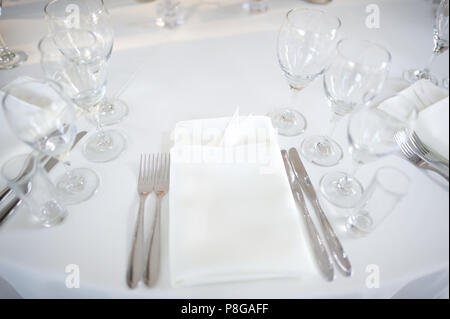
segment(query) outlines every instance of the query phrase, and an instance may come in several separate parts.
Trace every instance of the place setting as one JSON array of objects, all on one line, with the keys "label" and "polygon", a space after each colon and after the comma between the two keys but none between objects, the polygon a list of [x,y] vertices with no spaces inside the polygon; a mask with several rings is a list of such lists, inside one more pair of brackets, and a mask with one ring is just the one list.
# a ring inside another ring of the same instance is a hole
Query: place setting
[{"label": "place setting", "polygon": [[[2,135],[16,137],[29,152],[15,154],[5,147],[0,157],[0,232],[7,238],[11,222],[20,215],[37,226],[34,236],[38,239],[52,230],[53,241],[58,241],[58,230],[71,229],[71,219],[82,203],[96,204],[97,214],[103,207],[97,193],[102,190],[110,208],[126,201],[130,209],[119,213],[133,222],[120,224],[112,218],[105,220],[113,233],[97,235],[125,242],[126,251],[117,252],[118,260],[96,250],[96,258],[115,261],[108,265],[116,276],[111,284],[111,296],[106,287],[90,285],[112,297],[145,297],[150,292],[159,298],[201,291],[203,298],[215,298],[231,287],[257,287],[260,283],[277,286],[285,282],[303,287],[334,287],[329,291],[354,291],[361,299],[365,297],[367,265],[389,265],[396,270],[396,263],[369,252],[380,238],[396,241],[401,232],[393,232],[399,217],[416,205],[420,207],[428,202],[424,188],[439,187],[439,201],[434,219],[441,218],[444,238],[449,177],[449,81],[433,73],[433,66],[448,50],[448,0],[439,1],[430,31],[434,46],[431,61],[423,69],[403,70],[402,78],[393,72],[402,56],[380,37],[377,41],[351,29],[353,21],[334,14],[338,1],[292,1],[280,16],[275,42],[267,44],[281,74],[291,95],[265,113],[255,106],[250,114],[238,107],[230,114],[207,111],[214,103],[201,110],[203,115],[184,118],[168,106],[164,111],[171,115],[170,131],[159,134],[167,148],[157,149],[147,141],[158,138],[138,129],[136,119],[148,118],[149,127],[160,121],[152,103],[147,74],[151,60],[135,72],[114,95],[109,94],[108,80],[118,75],[108,73],[117,41],[118,7],[101,0],[51,0],[41,8],[47,32],[35,42],[39,75],[22,73],[0,89]],[[188,5],[182,1],[158,0],[134,5],[152,9],[154,24],[171,32],[192,32],[188,24],[196,17],[185,15]],[[27,53],[8,48],[0,34],[0,76],[27,63]],[[245,14],[262,17],[273,9],[272,1],[239,1]],[[404,223],[405,233],[413,234],[421,219],[417,210]],[[126,89],[135,101],[142,100],[146,110],[121,97]],[[124,193],[111,192],[111,185],[102,181],[114,175],[114,186]],[[0,260],[0,278],[10,279]],[[314,119],[307,115],[315,106],[318,114]],[[96,293],[87,289],[86,296],[96,299]],[[190,106],[181,98],[179,102],[187,110]],[[177,94],[171,86],[166,94]],[[268,289],[261,295],[272,296]],[[327,114],[320,106],[328,105]],[[385,298],[395,297],[386,291]],[[399,290],[407,286],[406,278]],[[439,245],[436,255],[443,254]]]}]

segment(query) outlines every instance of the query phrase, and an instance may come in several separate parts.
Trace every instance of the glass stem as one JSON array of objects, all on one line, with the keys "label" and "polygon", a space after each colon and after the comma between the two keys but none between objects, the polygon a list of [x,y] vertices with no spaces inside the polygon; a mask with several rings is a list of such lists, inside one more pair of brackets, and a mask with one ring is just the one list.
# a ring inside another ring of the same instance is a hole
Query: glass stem
[{"label": "glass stem", "polygon": [[105,134],[103,130],[103,126],[100,119],[101,110],[104,103],[106,103],[105,99],[103,99],[95,108],[95,115],[94,113],[96,124],[96,129],[98,134],[102,139],[105,135]]},{"label": "glass stem", "polygon": [[354,177],[361,167],[362,165],[363,164],[359,162],[354,160],[353,163],[351,170],[350,175]]},{"label": "glass stem", "polygon": [[71,165],[70,161],[66,160],[62,160],[64,161],[61,161],[63,165],[65,172],[66,176],[69,178],[73,177],[72,176],[71,169]]},{"label": "glass stem", "polygon": [[328,130],[326,135],[331,138],[333,138],[337,125],[342,117],[338,115],[339,114],[333,112],[330,118],[329,123]]},{"label": "glass stem", "polygon": [[297,109],[296,108],[299,95],[298,93],[302,90],[296,88],[290,87],[290,94],[288,104],[289,108],[293,109]]},{"label": "glass stem", "polygon": [[431,67],[435,59],[438,54],[436,51],[434,51],[430,58],[429,59],[429,60],[425,66],[423,70],[426,72],[430,72]]}]

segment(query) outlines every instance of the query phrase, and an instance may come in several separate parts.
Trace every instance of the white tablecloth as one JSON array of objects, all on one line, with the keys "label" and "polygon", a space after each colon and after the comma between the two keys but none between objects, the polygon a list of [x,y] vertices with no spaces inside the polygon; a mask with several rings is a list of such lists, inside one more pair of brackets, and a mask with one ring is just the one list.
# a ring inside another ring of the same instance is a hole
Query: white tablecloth
[{"label": "white tablecloth", "polygon": [[[288,89],[276,58],[276,35],[286,11],[295,6],[316,6],[300,0],[271,0],[269,12],[259,15],[247,15],[240,10],[241,0],[181,0],[187,9],[186,24],[175,30],[160,30],[152,23],[157,3],[128,0],[106,0],[116,29],[115,49],[111,60],[108,91],[112,96],[138,70],[135,78],[121,96],[131,106],[128,118],[115,127],[128,135],[128,149],[118,160],[103,164],[93,164],[85,161],[78,147],[73,153],[73,164],[94,168],[101,177],[101,187],[90,201],[70,207],[70,215],[64,224],[51,229],[41,229],[31,224],[26,213],[20,210],[0,228],[0,298],[9,296],[78,298],[82,297],[167,298],[287,298],[448,297],[449,273],[449,189],[398,157],[391,156],[365,166],[357,174],[366,185],[378,166],[391,165],[402,169],[412,180],[410,192],[388,219],[372,234],[365,238],[350,238],[343,231],[343,221],[349,211],[338,209],[324,202],[327,214],[340,236],[354,267],[354,275],[349,279],[339,275],[333,283],[325,282],[318,273],[298,280],[274,280],[232,283],[191,288],[171,288],[168,279],[167,251],[168,197],[164,199],[162,214],[162,264],[161,277],[156,287],[128,290],[125,277],[138,203],[136,188],[139,153],[167,151],[170,145],[169,133],[176,122],[189,119],[231,116],[238,104],[242,114],[264,114],[288,101]],[[423,66],[431,53],[433,17],[430,0],[334,0],[330,5],[320,7],[341,17],[345,36],[371,39],[385,45],[393,55],[391,77],[399,77],[404,69]],[[41,76],[37,40],[47,32],[43,16],[44,1],[36,0],[7,1],[0,20],[0,31],[10,47],[24,49],[30,56],[29,61],[18,69],[0,72],[0,86],[4,85],[19,75]],[[300,93],[298,107],[309,121],[306,134],[293,138],[280,138],[281,147],[299,146],[304,136],[326,131],[329,113],[320,78]],[[0,119],[0,164],[13,155],[27,149],[9,133],[2,115]],[[339,166],[327,169],[305,164],[316,186],[324,173],[334,170],[348,170],[351,166],[351,157],[347,154]],[[365,28],[366,6],[374,3],[380,7],[380,29]],[[66,288],[66,265],[79,265],[80,288]],[[440,77],[448,76],[448,55],[444,54],[436,60],[433,70]],[[379,288],[368,288],[371,265],[375,265],[379,271]],[[345,123],[341,123],[336,132],[339,142],[346,148]],[[155,202],[153,197],[147,202],[149,215]],[[84,122],[80,126],[93,129]]]}]

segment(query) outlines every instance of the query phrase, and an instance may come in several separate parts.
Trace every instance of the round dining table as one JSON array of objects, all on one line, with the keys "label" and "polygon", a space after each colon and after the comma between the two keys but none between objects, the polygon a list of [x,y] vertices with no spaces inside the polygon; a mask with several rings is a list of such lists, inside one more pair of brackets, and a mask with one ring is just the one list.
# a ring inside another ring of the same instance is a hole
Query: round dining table
[{"label": "round dining table", "polygon": [[[114,26],[114,47],[108,70],[107,96],[120,98],[129,105],[129,113],[121,122],[110,127],[123,133],[127,140],[126,150],[115,160],[104,163],[90,163],[83,157],[81,143],[71,153],[73,167],[90,167],[100,176],[100,188],[90,200],[67,208],[70,212],[64,223],[52,228],[43,228],[33,223],[25,207],[21,206],[0,227],[0,298],[160,298],[164,299],[223,298],[449,298],[449,185],[439,177],[416,167],[395,153],[362,166],[356,174],[366,187],[379,167],[392,166],[401,170],[410,178],[409,192],[379,227],[365,237],[353,237],[345,231],[345,219],[353,210],[337,208],[322,198],[321,202],[352,263],[354,273],[348,278],[338,272],[335,280],[327,283],[319,272],[300,278],[243,281],[175,288],[170,285],[168,249],[169,192],[163,199],[161,217],[161,271],[157,282],[151,289],[142,284],[135,289],[127,288],[126,276],[139,202],[137,187],[139,159],[141,153],[169,152],[171,145],[170,133],[179,121],[232,116],[238,107],[241,115],[264,115],[289,103],[289,89],[277,59],[277,34],[288,10],[295,7],[317,8],[328,11],[342,19],[342,37],[372,40],[386,47],[393,57],[386,87],[399,85],[404,70],[424,66],[432,54],[434,15],[432,0],[335,0],[321,5],[302,0],[269,0],[267,12],[250,14],[242,9],[242,0],[180,0],[186,18],[183,24],[171,29],[158,27],[155,22],[158,0],[105,0]],[[46,0],[6,0],[0,18],[0,33],[10,48],[24,50],[29,58],[22,66],[9,70],[0,70],[0,88],[20,76],[43,77],[37,44],[48,32],[43,10]],[[321,76],[297,94],[296,108],[304,114],[308,123],[305,133],[295,137],[279,137],[280,148],[299,147],[305,137],[326,132],[330,115]],[[344,151],[344,159],[335,167],[325,168],[306,162],[305,166],[317,190],[321,176],[332,171],[351,171],[352,161],[348,148],[345,119],[336,127],[335,136]],[[0,110],[0,165],[15,155],[32,151],[14,136]],[[432,66],[433,73],[440,79],[448,77],[448,52],[437,57]],[[80,118],[79,129],[95,132],[95,125]],[[153,213],[156,199],[153,193],[147,203],[146,215]]]}]

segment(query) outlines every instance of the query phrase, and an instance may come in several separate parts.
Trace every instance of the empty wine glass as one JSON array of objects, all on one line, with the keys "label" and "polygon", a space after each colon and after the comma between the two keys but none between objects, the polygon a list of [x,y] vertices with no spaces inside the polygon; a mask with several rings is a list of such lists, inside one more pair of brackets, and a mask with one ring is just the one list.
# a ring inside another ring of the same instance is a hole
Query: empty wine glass
[{"label": "empty wine glass", "polygon": [[[113,28],[110,19],[109,14],[103,0],[52,0],[46,5],[44,10],[50,33],[53,35],[57,45],[67,46],[67,30],[77,29],[91,31],[98,39],[102,39],[103,43],[102,54],[107,61],[111,57],[114,40]],[[100,110],[99,117],[102,125],[111,125],[120,122],[128,113],[128,107],[126,103],[119,99],[115,98],[111,100],[105,98],[99,106]]]},{"label": "empty wine glass", "polygon": [[367,107],[354,112],[350,117],[347,128],[347,136],[349,144],[349,150],[352,156],[353,162],[353,170],[350,174],[342,172],[335,172],[329,173],[322,177],[320,184],[320,189],[325,198],[336,206],[346,208],[354,207],[359,201],[363,193],[363,188],[361,184],[355,176],[357,171],[360,166],[384,156],[395,153],[398,148],[395,142],[394,136],[396,132],[409,124],[393,117],[376,107]]},{"label": "empty wine glass", "polygon": [[315,9],[305,9],[297,8],[289,11],[280,30],[278,38],[278,58],[280,66],[286,77],[291,91],[291,100],[288,107],[274,111],[268,115],[272,120],[274,126],[280,135],[291,136],[295,136],[303,133],[307,125],[306,120],[302,114],[295,109],[296,107],[293,103],[298,92],[305,88],[309,83],[322,74],[334,54],[340,31],[341,25],[339,18],[330,15],[323,11]]},{"label": "empty wine glass", "polygon": [[245,0],[243,4],[243,8],[246,12],[253,13],[262,13],[267,11],[268,9],[268,0]]},{"label": "empty wine glass", "polygon": [[318,165],[327,167],[336,165],[342,159],[343,155],[342,149],[339,145],[332,137],[339,120],[357,108],[368,105],[381,91],[383,87],[388,74],[388,68],[391,58],[390,53],[380,45],[367,41],[344,39],[337,44],[337,54],[334,60],[324,74],[324,87],[325,93],[332,111],[328,134],[324,136],[312,136],[304,139],[301,146],[301,152],[306,159]]},{"label": "empty wine glass", "polygon": [[173,28],[184,23],[184,12],[182,7],[179,1],[167,0],[161,0],[157,7],[157,11],[156,26],[162,27]]},{"label": "empty wine glass", "polygon": [[2,102],[5,116],[10,127],[18,138],[42,154],[54,157],[60,160],[66,169],[66,173],[57,180],[56,185],[61,192],[63,204],[75,204],[89,199],[97,190],[99,183],[99,178],[95,172],[86,168],[70,169],[71,165],[67,158],[73,145],[76,133],[76,112],[74,106],[64,94],[60,85],[53,81],[46,79],[35,79],[22,77],[17,79],[7,86],[5,95]]},{"label": "empty wine glass", "polygon": [[[12,50],[8,48],[3,38],[0,33],[0,69],[11,69],[16,67],[20,65],[27,60],[28,57],[27,54],[22,51]],[[0,0],[0,17],[2,14],[3,9],[2,4],[2,0]]]},{"label": "empty wine glass", "polygon": [[438,56],[443,53],[448,49],[449,45],[449,0],[442,0],[437,10],[435,24],[433,30],[433,37],[434,45],[433,52],[428,62],[424,68],[420,69],[408,70],[404,72],[403,77],[406,80],[411,83],[415,82],[421,79],[428,79],[438,86],[438,80],[432,75],[430,70],[434,60]]},{"label": "empty wine glass", "polygon": [[[58,192],[55,187],[49,179],[42,165],[36,157],[28,155],[19,155],[8,160],[2,167],[1,175],[15,194],[28,209],[41,225],[45,227],[51,227],[60,224],[66,217],[68,213],[66,209],[58,200]],[[24,174],[24,167],[28,168]]]}]

